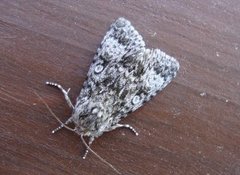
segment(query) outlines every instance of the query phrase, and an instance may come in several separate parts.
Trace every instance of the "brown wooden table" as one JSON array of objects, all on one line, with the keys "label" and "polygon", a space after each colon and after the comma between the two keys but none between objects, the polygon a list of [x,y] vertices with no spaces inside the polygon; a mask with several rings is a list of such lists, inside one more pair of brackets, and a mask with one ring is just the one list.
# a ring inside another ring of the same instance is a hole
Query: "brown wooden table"
[{"label": "brown wooden table", "polygon": [[188,1],[183,0],[173,1],[163,0],[113,1],[40,0],[36,1],[24,0],[1,0],[0,5],[0,139],[0,174],[59,174],[103,175],[116,173],[106,166],[90,153],[86,160],[81,159],[85,148],[79,137],[64,129],[54,135],[50,131],[59,125],[33,91],[37,91],[61,120],[65,120],[71,115],[71,111],[66,104],[61,93],[56,89],[49,87],[44,84],[46,80],[55,81],[61,84],[66,88],[71,87],[70,98],[75,99],[78,95],[96,50],[111,23],[120,16],[128,18],[143,37],[148,47],[153,48],[159,48],[178,59],[181,66],[178,76],[167,88],[140,109],[130,115],[123,121],[135,127],[140,134],[137,138],[129,130],[121,129],[105,134],[94,142],[92,148],[105,159],[110,162],[123,174],[132,175],[240,175],[240,18],[240,5],[239,0],[216,0]]}]

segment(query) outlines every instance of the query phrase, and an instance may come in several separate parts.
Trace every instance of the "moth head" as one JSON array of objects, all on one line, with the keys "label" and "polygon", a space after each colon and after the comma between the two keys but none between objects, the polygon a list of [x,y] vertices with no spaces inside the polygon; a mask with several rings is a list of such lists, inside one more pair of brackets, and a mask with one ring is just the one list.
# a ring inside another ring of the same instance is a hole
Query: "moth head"
[{"label": "moth head", "polygon": [[76,110],[75,111],[72,116],[73,118],[73,122],[74,122],[77,134],[85,136],[98,136],[98,126],[101,121],[101,117],[102,113],[99,107],[93,106],[89,104],[88,105],[84,107],[84,106],[78,108],[80,109]]}]

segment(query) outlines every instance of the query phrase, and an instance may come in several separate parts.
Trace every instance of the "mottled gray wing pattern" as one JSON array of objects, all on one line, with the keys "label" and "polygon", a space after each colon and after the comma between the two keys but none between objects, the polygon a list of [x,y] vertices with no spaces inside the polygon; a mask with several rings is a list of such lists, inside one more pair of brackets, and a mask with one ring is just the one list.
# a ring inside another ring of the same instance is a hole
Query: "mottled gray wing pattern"
[{"label": "mottled gray wing pattern", "polygon": [[111,25],[110,29],[105,36],[99,49],[98,49],[93,62],[88,73],[88,77],[84,84],[84,86],[78,98],[78,103],[84,108],[85,103],[85,113],[90,114],[94,111],[98,114],[95,118],[96,122],[99,118],[99,127],[104,123],[100,121],[111,120],[107,122],[108,124],[112,122],[112,125],[118,123],[120,119],[141,106],[159,91],[163,89],[176,75],[179,65],[176,60],[158,49],[151,50],[145,48],[145,44],[142,38],[134,28],[129,21],[123,18],[119,18],[116,22]]},{"label": "mottled gray wing pattern", "polygon": [[[80,95],[77,100],[78,103],[82,103],[93,94],[92,91],[96,92],[100,88],[108,85],[108,81],[114,80],[114,77],[110,77],[109,74],[115,75],[118,71],[116,69],[112,69],[112,66],[118,66],[118,62],[122,60],[123,57],[128,57],[133,56],[142,51],[145,47],[145,43],[142,37],[134,28],[129,21],[123,18],[119,18],[111,25],[109,30],[104,37],[99,48],[98,47],[97,52],[95,55],[92,63],[89,70],[87,79],[84,83],[83,88],[80,93]],[[100,84],[104,82],[106,84]]]}]

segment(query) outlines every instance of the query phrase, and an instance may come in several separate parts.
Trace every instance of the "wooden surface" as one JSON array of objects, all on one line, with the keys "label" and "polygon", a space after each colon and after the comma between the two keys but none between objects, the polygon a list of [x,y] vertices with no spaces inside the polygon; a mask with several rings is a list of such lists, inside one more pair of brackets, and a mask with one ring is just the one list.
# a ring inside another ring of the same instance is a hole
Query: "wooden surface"
[{"label": "wooden surface", "polygon": [[85,148],[79,137],[65,129],[53,135],[50,131],[59,125],[33,91],[37,91],[43,98],[60,119],[64,121],[71,115],[71,111],[68,107],[59,91],[44,84],[46,80],[56,81],[66,88],[71,87],[70,96],[74,100],[79,93],[95,52],[111,23],[117,18],[121,16],[129,19],[145,40],[147,47],[154,48],[159,48],[178,59],[181,66],[177,78],[163,91],[140,109],[128,116],[123,122],[131,124],[141,134],[137,137],[124,128],[105,134],[94,142],[92,148],[105,159],[110,162],[121,172],[126,175],[240,175],[240,18],[240,5],[239,0],[214,0],[188,1],[184,0],[172,1],[165,0],[111,1],[41,0],[37,1],[23,0],[0,0],[0,123],[0,174],[56,174],[61,175],[70,174],[93,175],[117,174],[90,153],[86,160],[81,159]]}]

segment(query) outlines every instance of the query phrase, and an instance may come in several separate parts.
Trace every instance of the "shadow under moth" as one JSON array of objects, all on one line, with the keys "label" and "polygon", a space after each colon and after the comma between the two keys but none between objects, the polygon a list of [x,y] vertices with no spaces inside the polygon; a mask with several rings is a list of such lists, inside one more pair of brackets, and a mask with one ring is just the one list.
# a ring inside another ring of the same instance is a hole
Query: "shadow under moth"
[{"label": "shadow under moth", "polygon": [[[123,127],[128,128],[137,135],[139,135],[134,128],[127,124],[120,123],[121,119],[127,116],[127,114],[136,110],[148,101],[171,82],[176,75],[180,65],[176,59],[166,54],[159,49],[151,49],[145,48],[145,43],[142,37],[134,28],[129,21],[121,17],[114,22],[104,37],[99,48],[98,48],[88,72],[86,81],[85,81],[74,106],[68,96],[69,88],[67,91],[58,84],[50,82],[45,83],[49,85],[55,86],[61,90],[66,100],[69,107],[72,108],[72,115],[64,124],[56,117],[45,103],[48,108],[61,124],[59,127],[52,131],[52,134],[64,127],[78,134],[81,138],[87,148],[83,158],[85,159],[89,150],[112,168],[119,174],[121,174],[119,171],[94,152],[90,147],[94,140],[96,138],[107,132]],[[89,141],[87,145],[83,137],[88,137]],[[71,128],[66,125],[73,123],[75,127]]]}]

